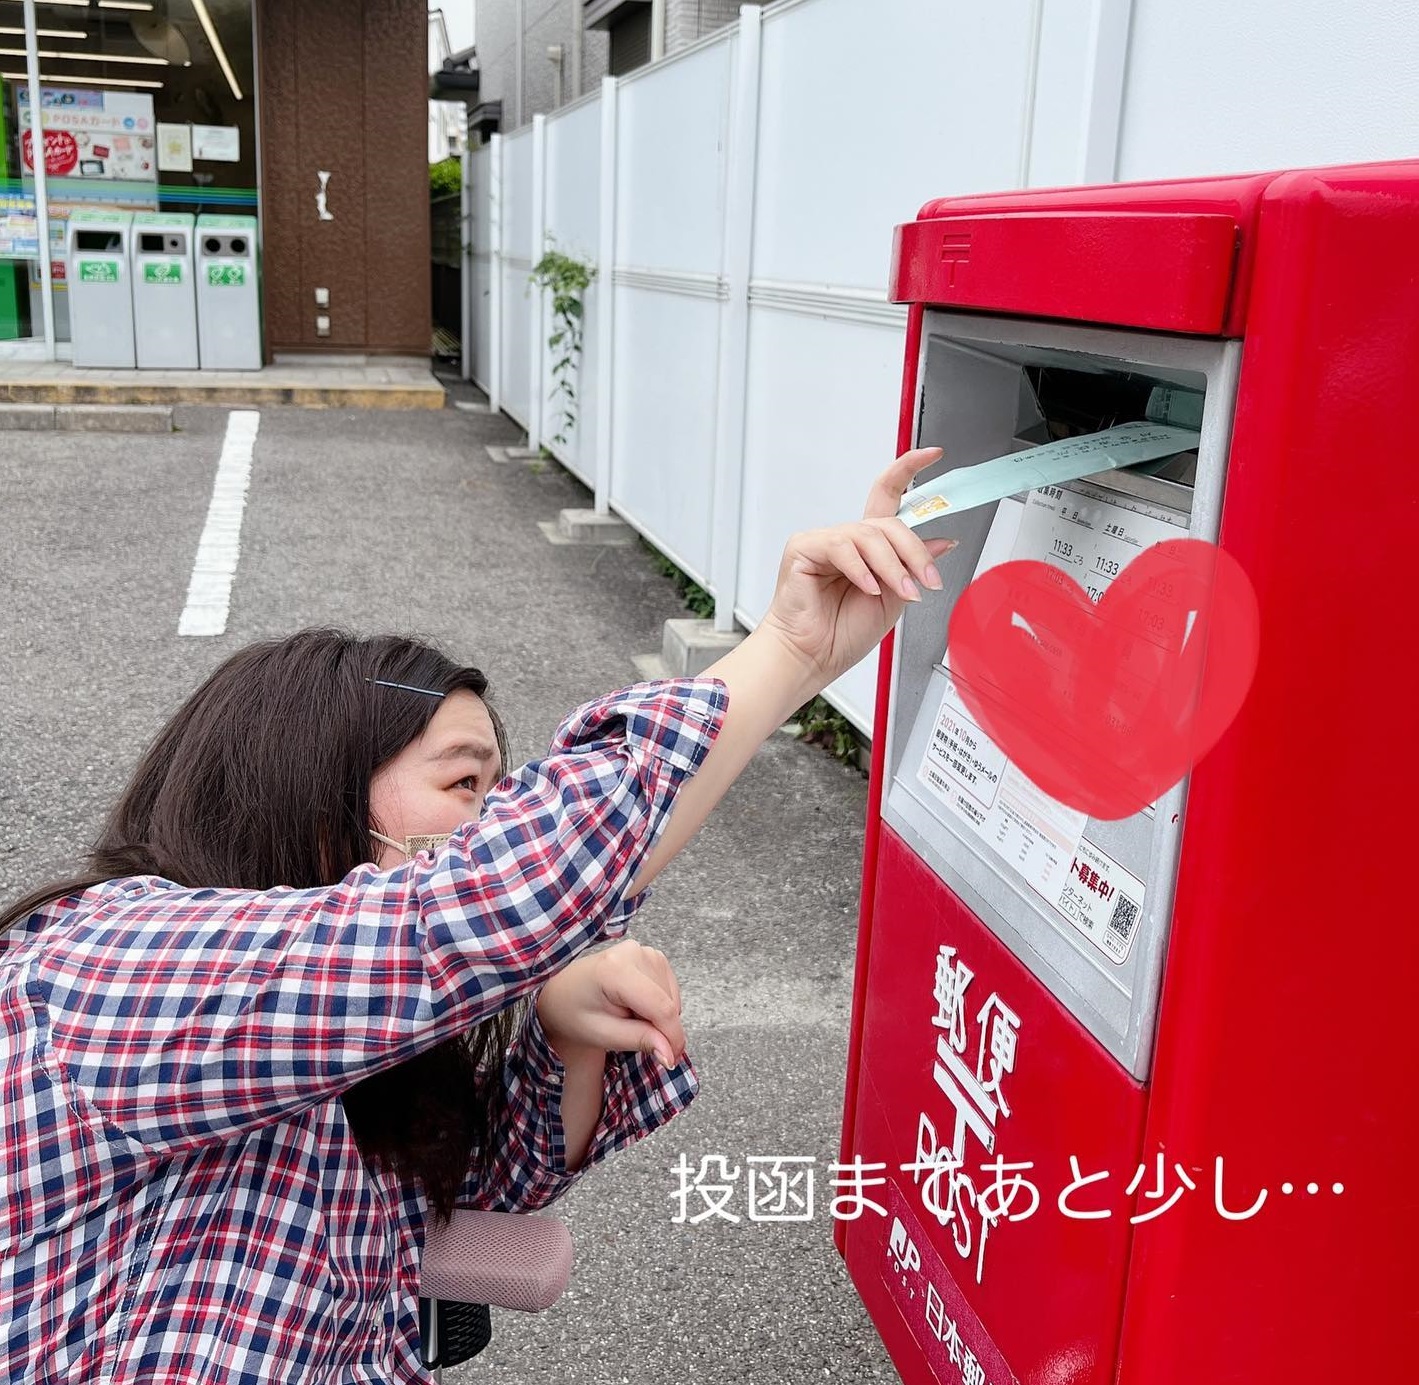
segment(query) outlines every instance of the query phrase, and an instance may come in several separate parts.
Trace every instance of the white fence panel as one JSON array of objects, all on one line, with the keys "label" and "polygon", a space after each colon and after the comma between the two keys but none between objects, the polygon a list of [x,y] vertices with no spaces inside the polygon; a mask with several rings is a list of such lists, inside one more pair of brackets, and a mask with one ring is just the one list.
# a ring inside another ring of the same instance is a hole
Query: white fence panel
[{"label": "white fence panel", "polygon": [[492,389],[492,278],[494,269],[492,230],[493,192],[491,185],[492,163],[490,146],[483,146],[471,154],[472,211],[471,234],[472,239],[471,284],[466,286],[471,298],[472,346],[470,364],[472,378],[486,393]]},{"label": "white fence panel", "polygon": [[764,14],[760,124],[753,271],[756,278],[885,290],[893,224],[910,219],[929,198],[1014,187],[1019,180],[1029,66],[1032,0],[983,0],[945,5],[938,0],[885,0],[872,6],[869,23],[858,0],[813,0]]},{"label": "white fence panel", "polygon": [[[871,480],[893,457],[906,312],[884,302],[894,223],[911,219],[930,197],[1010,187],[1019,181],[1025,144],[1033,10],[1030,0],[943,6],[933,0],[893,0],[875,7],[869,25],[853,0],[817,0],[764,14],[760,124],[750,302],[750,355],[736,616],[752,627],[767,610],[784,541],[791,531],[856,517]],[[874,700],[875,656],[835,683],[827,695],[860,728],[870,729]],[[892,73],[850,121],[842,119],[842,94],[854,73]],[[968,51],[970,62],[942,59]]]},{"label": "white fence panel", "polygon": [[721,312],[725,154],[734,36],[730,35],[623,82],[618,95],[618,150],[616,180],[615,340],[612,373],[612,505],[701,583],[709,582],[719,320]]},{"label": "white fence panel", "polygon": [[[596,94],[547,120],[546,225],[548,247],[595,266],[599,253],[599,215],[601,99]],[[581,354],[567,374],[575,395],[572,425],[563,425],[564,396],[556,395],[553,369],[563,352],[552,348],[545,349],[542,373],[543,387],[542,441],[559,461],[588,486],[594,485],[598,384],[596,313],[599,287],[594,281],[585,296]],[[545,343],[555,328],[550,316],[550,294],[541,340]]]},{"label": "white fence panel", "polygon": [[501,254],[503,340],[501,344],[501,407],[522,426],[527,429],[531,413],[530,346],[532,325],[529,286],[533,251],[532,210],[533,188],[532,165],[532,131],[527,128],[503,140],[501,201],[502,229]]},{"label": "white fence panel", "polygon": [[[787,534],[852,516],[894,447],[905,312],[884,302],[893,228],[931,198],[1021,187],[1177,176],[1419,155],[1419,6],[1386,0],[1192,0],[877,0],[783,0],[672,59],[604,83],[602,93],[501,141],[500,155],[474,157],[474,376],[501,389],[498,403],[608,503],[750,626],[763,618]],[[560,446],[550,396],[554,358],[535,340],[527,271],[541,254],[540,227],[565,251],[600,265],[587,301],[575,432]],[[864,730],[872,722],[874,660],[867,660],[831,688],[828,696]]]},{"label": "white fence panel", "polygon": [[1284,4],[1238,4],[1231,0],[1194,0],[1183,6],[1168,0],[1134,0],[1117,174],[1121,181],[1408,157],[1419,155],[1419,5],[1391,0],[1289,0]]}]

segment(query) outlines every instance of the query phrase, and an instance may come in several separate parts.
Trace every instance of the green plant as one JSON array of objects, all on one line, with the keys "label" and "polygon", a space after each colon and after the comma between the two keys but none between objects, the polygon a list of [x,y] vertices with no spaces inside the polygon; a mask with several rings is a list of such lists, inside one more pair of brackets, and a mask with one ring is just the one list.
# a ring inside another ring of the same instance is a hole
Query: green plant
[{"label": "green plant", "polygon": [[798,710],[793,719],[800,726],[799,739],[825,748],[839,761],[855,768],[859,767],[860,740],[857,731],[849,720],[819,696],[813,699]]},{"label": "green plant", "polygon": [[448,158],[429,165],[430,190],[431,200],[459,194],[462,186],[462,174],[461,163],[458,158]]},{"label": "green plant", "polygon": [[639,542],[658,571],[672,582],[681,601],[692,614],[701,619],[712,619],[715,612],[715,601],[712,595],[696,583],[672,561],[642,537]]},{"label": "green plant", "polygon": [[553,401],[561,400],[561,414],[553,442],[565,445],[568,431],[576,422],[576,394],[571,377],[581,352],[585,292],[597,273],[593,266],[550,248],[531,272],[531,283],[550,292],[553,330],[546,343],[555,356],[551,372],[555,385],[551,397]]}]

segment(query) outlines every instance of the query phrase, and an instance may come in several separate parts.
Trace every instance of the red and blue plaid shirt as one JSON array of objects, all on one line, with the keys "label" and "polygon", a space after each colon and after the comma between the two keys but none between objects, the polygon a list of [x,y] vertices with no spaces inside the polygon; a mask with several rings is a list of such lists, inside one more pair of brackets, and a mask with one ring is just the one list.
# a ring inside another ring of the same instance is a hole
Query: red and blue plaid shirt
[{"label": "red and blue plaid shirt", "polygon": [[[421,1191],[365,1167],[338,1096],[359,1079],[416,1055],[514,1003],[593,943],[621,935],[646,895],[624,895],[686,779],[698,767],[722,724],[728,690],[715,678],[643,684],[580,707],[559,729],[549,756],[509,776],[489,794],[480,820],[463,826],[443,849],[387,872],[364,866],[330,889],[256,892],[182,888],[157,877],[119,879],[48,906],[0,937],[0,1375],[8,1382],[266,1384],[271,1381],[378,1382],[430,1380],[419,1359],[417,1284],[427,1205]],[[559,1092],[562,1071],[532,1008],[503,1072],[510,1111],[493,1177],[466,1181],[460,1204],[508,1211],[543,1206],[565,1191],[582,1170],[661,1125],[690,1102],[698,1085],[688,1061],[667,1073],[648,1055],[609,1056],[602,1114],[581,1170],[566,1172]]]}]

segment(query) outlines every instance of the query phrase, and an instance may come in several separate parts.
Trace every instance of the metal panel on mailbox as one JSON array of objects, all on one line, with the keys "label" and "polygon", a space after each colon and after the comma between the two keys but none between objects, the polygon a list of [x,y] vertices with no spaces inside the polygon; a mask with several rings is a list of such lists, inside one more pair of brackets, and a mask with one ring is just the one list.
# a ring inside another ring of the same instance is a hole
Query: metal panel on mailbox
[{"label": "metal panel on mailbox", "polygon": [[1065,571],[1097,601],[1134,554],[1170,538],[1215,539],[1240,347],[1226,342],[927,312],[923,343],[917,446],[944,445],[948,455],[926,477],[1036,445],[1069,430],[1085,431],[1185,407],[1202,434],[1198,450],[1161,474],[1129,469],[1039,490],[936,522],[927,533],[959,540],[943,571],[945,586],[909,610],[898,633],[888,740],[889,785],[882,816],[1135,1077],[1146,1073],[1173,890],[1185,792],[1181,784],[1143,812],[1117,823],[1093,820],[1038,791],[973,721],[950,668],[946,631],[953,607],[971,580],[998,563],[1027,558]]}]

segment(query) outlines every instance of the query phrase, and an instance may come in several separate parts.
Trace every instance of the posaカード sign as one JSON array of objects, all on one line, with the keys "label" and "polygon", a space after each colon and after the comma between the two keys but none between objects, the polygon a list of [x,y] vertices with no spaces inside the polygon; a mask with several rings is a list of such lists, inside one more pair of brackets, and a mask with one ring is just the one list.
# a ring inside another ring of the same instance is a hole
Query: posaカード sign
[{"label": "posa\u30ab\u30fc\u30c9 sign", "polygon": [[910,305],[899,448],[941,446],[946,455],[904,499],[902,517],[926,537],[956,537],[943,588],[909,607],[881,660],[840,1177],[861,1191],[834,1234],[864,1301],[906,1385],[1316,1385],[1389,1378],[1419,1350],[1412,1254],[1419,1222],[1406,1182],[1415,1154],[1404,1104],[1419,1075],[1413,882],[1385,847],[1410,824],[1419,762],[1398,655],[1419,482],[1406,404],[1419,371],[1419,162],[935,201],[897,232],[892,297]]}]

